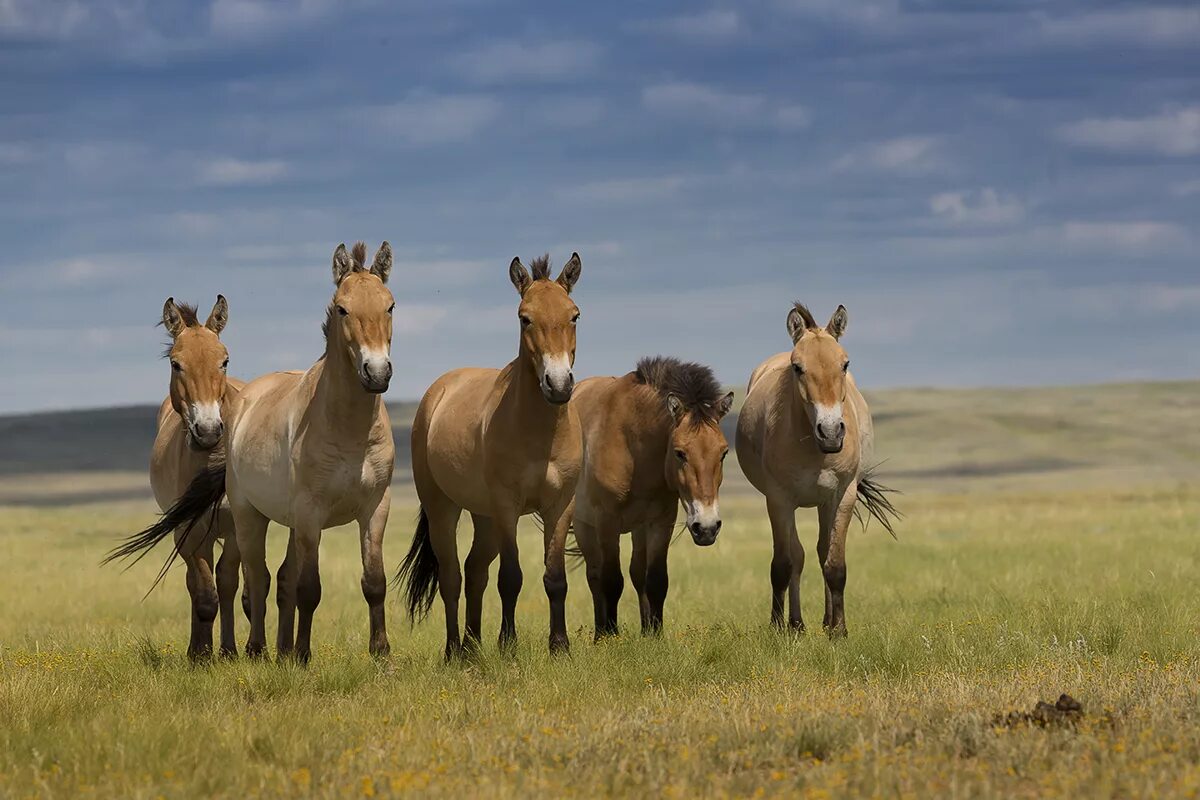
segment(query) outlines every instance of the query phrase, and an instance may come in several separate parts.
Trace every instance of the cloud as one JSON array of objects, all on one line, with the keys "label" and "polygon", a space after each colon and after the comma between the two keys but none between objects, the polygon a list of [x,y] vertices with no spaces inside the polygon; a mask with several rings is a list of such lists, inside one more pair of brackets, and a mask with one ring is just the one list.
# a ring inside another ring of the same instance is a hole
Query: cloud
[{"label": "cloud", "polygon": [[929,203],[930,209],[937,218],[955,225],[976,225],[987,226],[1012,224],[1023,218],[1025,211],[1024,205],[1017,199],[1011,196],[1002,196],[994,188],[986,187],[977,191],[957,191],[940,193],[931,197]]},{"label": "cloud", "polygon": [[731,92],[696,83],[682,82],[672,82],[653,85],[643,88],[642,103],[647,109],[665,116],[705,121],[717,127],[736,128],[755,128],[768,127],[786,131],[793,131],[807,127],[811,120],[808,110],[799,104],[774,102],[760,94]]},{"label": "cloud", "polygon": [[1170,191],[1173,196],[1180,197],[1188,197],[1200,194],[1200,179],[1193,179],[1172,184]]},{"label": "cloud", "polygon": [[701,12],[639,22],[632,25],[633,29],[695,43],[708,43],[726,41],[737,38],[743,29],[741,19],[736,10],[710,9]]},{"label": "cloud", "polygon": [[1200,105],[1166,111],[1152,116],[1131,118],[1127,117],[1091,118],[1060,126],[1056,132],[1060,139],[1072,145],[1103,150],[1138,154],[1145,153],[1176,157],[1200,154]]},{"label": "cloud", "polygon": [[1064,46],[1094,46],[1108,44],[1141,44],[1149,46],[1183,46],[1194,47],[1200,39],[1200,8],[1189,8],[1145,6],[1120,9],[1096,11],[1060,16],[1038,15],[1036,23],[1038,38],[1044,43]]},{"label": "cloud", "polygon": [[320,18],[334,9],[337,4],[331,0],[214,0],[210,9],[209,18],[211,29],[214,33],[235,38],[248,38],[279,31],[281,29]]},{"label": "cloud", "polygon": [[289,163],[281,160],[261,160],[257,161],[245,160],[229,157],[212,159],[199,167],[198,174],[199,183],[214,186],[241,186],[264,185],[274,183],[288,175],[290,171]]},{"label": "cloud", "polygon": [[664,176],[644,178],[608,179],[561,188],[556,192],[562,198],[575,201],[610,203],[634,202],[664,198],[676,194],[684,183],[684,178],[677,176]]},{"label": "cloud", "polygon": [[1189,239],[1187,231],[1176,224],[1156,221],[1091,222],[1073,221],[1064,223],[1061,231],[1063,241],[1069,246],[1080,249],[1097,250],[1155,251],[1185,245]]},{"label": "cloud", "polygon": [[882,171],[903,174],[922,174],[945,168],[946,162],[941,152],[943,148],[939,136],[913,135],[883,141],[862,146],[838,158],[832,166],[836,171]]},{"label": "cloud", "polygon": [[467,141],[499,116],[502,106],[496,98],[488,95],[435,95],[431,96],[418,96],[377,109],[370,112],[386,132],[406,144],[420,146]]},{"label": "cloud", "polygon": [[13,166],[21,165],[29,163],[34,160],[35,153],[33,148],[28,144],[17,142],[0,142],[0,165]]},{"label": "cloud", "polygon": [[564,81],[593,70],[600,60],[601,48],[592,42],[576,40],[528,44],[512,41],[501,41],[490,43],[478,49],[460,53],[451,58],[450,63],[454,70],[468,80],[482,84],[494,84],[524,81],[553,83]]},{"label": "cloud", "polygon": [[775,6],[781,10],[802,16],[818,19],[826,22],[857,27],[881,27],[891,25],[900,14],[900,5],[898,0],[775,0]]}]

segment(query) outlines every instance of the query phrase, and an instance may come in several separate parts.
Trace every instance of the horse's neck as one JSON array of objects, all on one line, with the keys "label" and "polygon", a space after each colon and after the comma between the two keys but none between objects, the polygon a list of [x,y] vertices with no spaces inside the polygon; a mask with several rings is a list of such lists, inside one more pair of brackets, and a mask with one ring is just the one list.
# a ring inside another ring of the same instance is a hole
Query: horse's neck
[{"label": "horse's neck", "polygon": [[310,371],[311,380],[311,395],[308,399],[310,413],[315,412],[316,417],[324,419],[332,430],[361,435],[373,424],[378,414],[378,404],[383,402],[381,396],[367,392],[362,386],[355,369],[349,362],[342,347],[334,343],[334,336],[331,332],[325,355]]},{"label": "horse's neck", "polygon": [[542,426],[553,429],[562,416],[566,414],[567,404],[555,407],[547,402],[541,390],[530,355],[522,351],[515,360],[511,362],[500,372],[500,382],[507,382],[502,400],[511,407],[526,427]]}]

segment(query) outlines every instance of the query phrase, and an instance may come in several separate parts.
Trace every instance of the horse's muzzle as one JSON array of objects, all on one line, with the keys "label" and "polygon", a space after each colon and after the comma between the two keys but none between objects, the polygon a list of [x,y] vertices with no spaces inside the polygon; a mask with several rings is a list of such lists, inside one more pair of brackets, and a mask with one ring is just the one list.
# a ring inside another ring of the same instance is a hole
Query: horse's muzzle
[{"label": "horse's muzzle", "polygon": [[703,525],[699,522],[693,522],[689,527],[694,543],[699,546],[710,546],[715,543],[723,523],[719,519],[708,525]]}]

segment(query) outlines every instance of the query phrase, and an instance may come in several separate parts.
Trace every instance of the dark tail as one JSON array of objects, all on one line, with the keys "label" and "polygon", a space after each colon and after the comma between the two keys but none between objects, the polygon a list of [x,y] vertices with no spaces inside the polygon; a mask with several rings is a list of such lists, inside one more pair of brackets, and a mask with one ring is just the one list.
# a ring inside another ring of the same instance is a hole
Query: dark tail
[{"label": "dark tail", "polygon": [[181,497],[168,509],[162,513],[158,521],[149,527],[124,539],[122,543],[107,554],[101,563],[107,564],[115,560],[124,559],[135,556],[128,566],[135,564],[148,554],[151,549],[175,530],[183,527],[185,533],[175,545],[151,587],[151,592],[164,577],[192,530],[206,515],[214,522],[225,492],[225,464],[218,464],[204,469],[195,476]]},{"label": "dark tail", "polygon": [[894,524],[904,516],[896,507],[887,495],[899,493],[898,490],[885,486],[876,479],[875,474],[876,467],[868,468],[858,481],[857,502],[853,512],[865,529],[870,518],[874,518],[896,539]]},{"label": "dark tail", "polygon": [[429,522],[423,507],[419,513],[417,525],[409,551],[405,557],[393,581],[393,585],[401,587],[405,595],[408,614],[412,620],[417,621],[423,619],[429,614],[438,591],[439,565],[432,546]]}]

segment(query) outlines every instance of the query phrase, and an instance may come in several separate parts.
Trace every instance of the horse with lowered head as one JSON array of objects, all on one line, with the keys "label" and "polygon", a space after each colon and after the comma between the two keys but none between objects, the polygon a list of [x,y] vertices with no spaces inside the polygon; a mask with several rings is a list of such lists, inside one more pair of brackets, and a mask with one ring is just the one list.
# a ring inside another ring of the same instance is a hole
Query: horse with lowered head
[{"label": "horse with lowered head", "polygon": [[659,356],[640,360],[635,371],[621,377],[593,377],[579,383],[572,404],[577,407],[583,431],[584,466],[576,491],[574,525],[576,539],[585,561],[593,600],[596,638],[618,632],[618,602],[623,590],[619,542],[621,533],[632,531],[631,580],[638,594],[643,634],[661,632],[668,581],[667,556],[680,503],[686,512],[685,526],[698,546],[713,545],[722,526],[718,497],[728,445],[719,423],[732,407],[733,392],[724,393],[708,367]]}]

